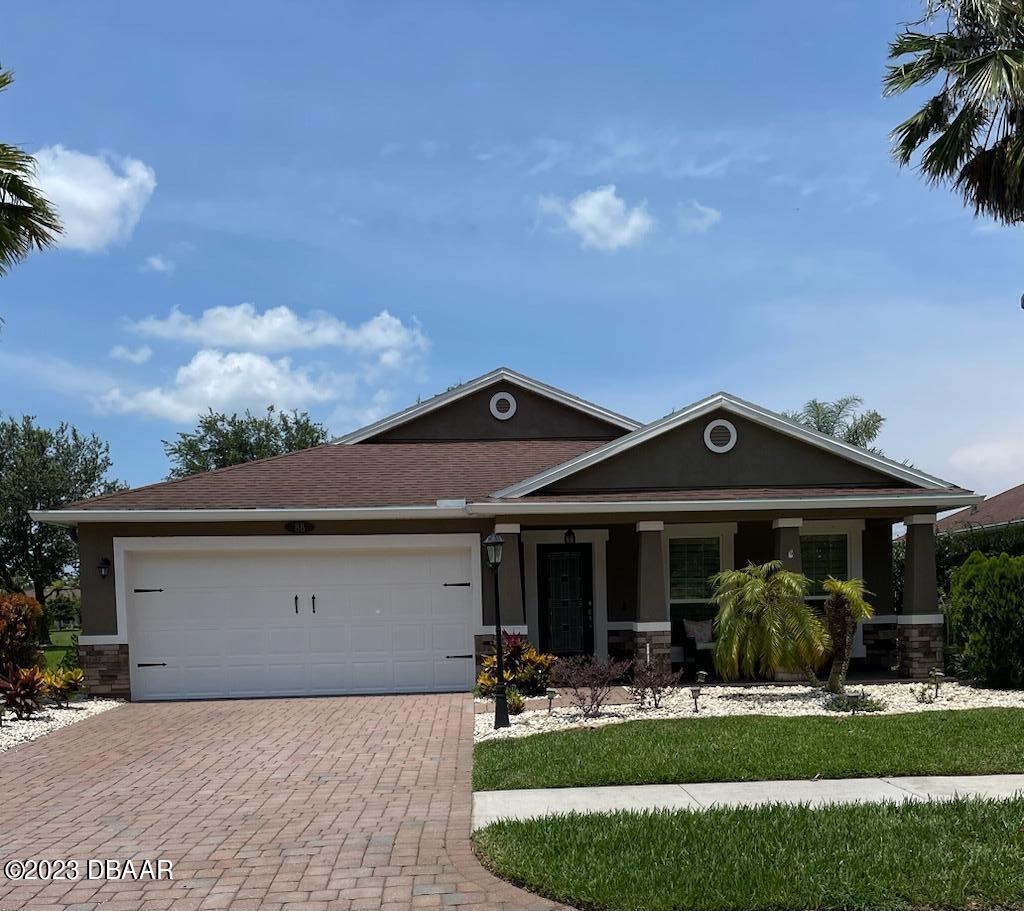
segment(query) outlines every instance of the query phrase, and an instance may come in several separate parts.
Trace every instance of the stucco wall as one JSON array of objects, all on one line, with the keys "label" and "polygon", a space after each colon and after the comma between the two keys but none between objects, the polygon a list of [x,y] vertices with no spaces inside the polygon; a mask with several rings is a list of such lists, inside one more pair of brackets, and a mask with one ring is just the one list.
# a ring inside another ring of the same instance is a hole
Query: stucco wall
[{"label": "stucco wall", "polygon": [[[703,419],[686,424],[630,450],[553,484],[547,490],[584,492],[606,490],[694,488],[778,487],[802,487],[855,485],[906,486],[892,478],[823,450],[742,418],[723,412],[716,412]],[[737,429],[737,443],[728,453],[713,453],[705,446],[703,435],[705,426],[716,418],[727,418]]]},{"label": "stucco wall", "polygon": [[[366,442],[381,443],[432,440],[559,439],[613,439],[625,433],[623,429],[509,383],[498,383],[449,404],[438,410],[374,437]],[[508,392],[516,399],[517,407],[512,419],[498,420],[490,413],[490,400],[498,392]]]}]

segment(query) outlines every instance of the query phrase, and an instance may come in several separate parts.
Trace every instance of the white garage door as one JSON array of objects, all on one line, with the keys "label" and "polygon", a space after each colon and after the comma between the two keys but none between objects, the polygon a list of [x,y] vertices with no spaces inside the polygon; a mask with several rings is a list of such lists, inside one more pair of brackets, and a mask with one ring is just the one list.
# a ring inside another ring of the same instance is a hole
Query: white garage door
[{"label": "white garage door", "polygon": [[467,546],[346,548],[323,546],[306,537],[303,549],[137,551],[125,553],[125,581],[133,698],[152,699],[469,690],[473,681],[473,637],[478,593],[472,576],[473,551]]}]

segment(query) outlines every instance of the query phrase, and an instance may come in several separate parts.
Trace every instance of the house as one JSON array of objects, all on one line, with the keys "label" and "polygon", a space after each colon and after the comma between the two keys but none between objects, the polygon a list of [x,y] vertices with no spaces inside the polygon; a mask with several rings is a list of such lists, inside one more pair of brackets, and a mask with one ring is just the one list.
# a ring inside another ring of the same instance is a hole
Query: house
[{"label": "house", "polygon": [[[755,404],[720,392],[646,425],[507,369],[499,369],[332,442],[312,449],[99,497],[33,517],[76,527],[81,556],[82,614],[81,652],[91,690],[142,699],[469,690],[476,663],[493,643],[495,586],[505,627],[560,655],[649,655],[688,662],[711,635],[708,577],[722,568],[776,559],[819,582],[828,575],[865,578],[877,614],[858,634],[855,655],[867,662],[919,676],[942,659],[944,624],[936,605],[934,531],[936,511],[979,503],[981,497],[926,473],[807,429]],[[893,605],[890,554],[893,523],[909,525],[905,598]],[[489,581],[480,542],[495,530],[505,541],[496,586]]]},{"label": "house", "polygon": [[954,534],[972,530],[998,528],[1024,524],[1024,483],[987,499],[982,503],[971,506],[939,519],[936,524],[936,533],[945,534]]}]

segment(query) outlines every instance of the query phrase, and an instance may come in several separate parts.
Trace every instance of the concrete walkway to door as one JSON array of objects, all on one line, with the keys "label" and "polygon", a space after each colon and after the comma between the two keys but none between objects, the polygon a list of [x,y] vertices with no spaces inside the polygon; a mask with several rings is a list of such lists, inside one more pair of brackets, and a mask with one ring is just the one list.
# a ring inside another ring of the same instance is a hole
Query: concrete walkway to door
[{"label": "concrete walkway to door", "polygon": [[77,860],[83,867],[89,859],[172,860],[174,881],[13,882],[0,874],[0,909],[69,909],[116,911],[323,911],[363,909],[458,908],[536,911],[558,907],[494,878],[477,863],[469,845],[473,707],[469,695],[432,695],[129,704],[0,754],[0,860]]}]

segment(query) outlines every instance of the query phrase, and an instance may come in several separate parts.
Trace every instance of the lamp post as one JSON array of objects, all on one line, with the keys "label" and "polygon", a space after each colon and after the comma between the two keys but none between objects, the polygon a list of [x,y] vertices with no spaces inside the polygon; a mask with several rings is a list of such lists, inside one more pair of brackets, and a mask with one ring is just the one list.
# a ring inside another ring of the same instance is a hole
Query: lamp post
[{"label": "lamp post", "polygon": [[510,727],[506,696],[503,659],[502,627],[501,623],[498,570],[502,559],[503,538],[495,533],[491,533],[483,542],[486,552],[488,563],[492,571],[494,591],[496,667],[496,684],[494,688],[495,709],[494,728]]}]

